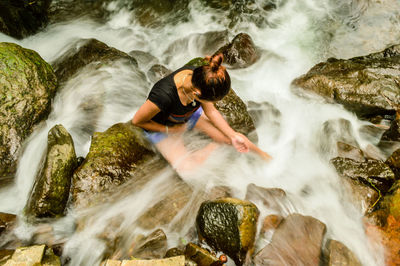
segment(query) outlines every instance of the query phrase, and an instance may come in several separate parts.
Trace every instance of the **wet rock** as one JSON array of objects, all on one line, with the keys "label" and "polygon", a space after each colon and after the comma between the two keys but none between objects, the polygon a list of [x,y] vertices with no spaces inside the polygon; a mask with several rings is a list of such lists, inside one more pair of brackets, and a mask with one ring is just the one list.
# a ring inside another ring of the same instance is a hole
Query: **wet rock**
[{"label": "wet rock", "polygon": [[384,153],[378,147],[371,144],[368,144],[364,149],[364,154],[367,159],[377,160],[380,161],[384,161],[386,157]]},{"label": "wet rock", "polygon": [[8,260],[10,259],[14,252],[14,250],[0,250],[0,265],[4,265],[7,261]]},{"label": "wet rock", "polygon": [[248,67],[256,62],[260,57],[260,52],[258,48],[257,48],[249,35],[245,33],[241,33],[236,35],[234,39],[228,44],[220,48],[215,54],[222,53],[224,56],[224,63],[230,67],[234,69],[240,68],[244,68]]},{"label": "wet rock", "polygon": [[397,181],[398,180],[400,179],[400,149],[398,149],[390,155],[385,162],[391,169],[394,173],[396,177]]},{"label": "wet rock", "polygon": [[147,75],[151,83],[155,83],[164,77],[173,72],[164,66],[159,64],[155,64],[148,70]]},{"label": "wet rock", "polygon": [[392,185],[395,180],[395,176],[393,172],[389,167],[389,166],[380,161],[374,160],[370,160],[366,162],[357,162],[353,160],[346,158],[337,157],[333,159],[332,158],[331,162],[340,176],[353,179],[358,180],[377,189],[383,193],[387,192]]},{"label": "wet rock", "polygon": [[0,43],[0,86],[2,89],[2,93],[0,97],[0,128],[0,183],[6,179],[12,179],[16,169],[16,164],[23,141],[32,133],[35,126],[41,121],[46,118],[50,111],[51,101],[55,94],[57,86],[57,79],[50,65],[43,60],[36,52],[11,43]]},{"label": "wet rock", "polygon": [[145,237],[143,236],[135,241],[133,248],[129,253],[132,256],[136,258],[147,259],[153,259],[162,258],[166,252],[167,248],[167,237],[162,229],[158,229],[149,235]]},{"label": "wet rock", "polygon": [[185,251],[186,247],[184,246],[182,247],[175,247],[168,250],[167,251],[164,257],[167,258],[177,256],[184,255],[185,253]]},{"label": "wet rock", "polygon": [[[129,123],[120,123],[114,125],[104,132],[96,132],[93,136],[91,146],[88,154],[83,164],[74,172],[72,193],[73,201],[76,207],[83,207],[89,204],[94,204],[98,201],[105,200],[101,198],[99,193],[103,194],[111,191],[127,181],[150,171],[155,171],[165,166],[167,163],[155,154],[144,137],[141,129]],[[156,160],[156,164],[152,164],[150,169],[145,169],[148,162],[152,159]]]},{"label": "wet rock", "polygon": [[320,63],[315,66],[306,74],[298,78],[293,81],[293,89],[298,93],[298,88],[318,94],[333,102],[341,104],[347,109],[356,113],[358,117],[365,118],[372,117],[378,115],[393,115],[396,111],[400,103],[400,97],[398,93],[398,89],[400,70],[399,66],[400,50],[400,45],[387,48],[383,51],[365,56],[357,57],[346,60],[342,59],[329,59],[325,62]]},{"label": "wet rock", "polygon": [[[248,112],[247,108],[244,102],[239,98],[232,88],[227,95],[220,101],[214,104],[218,110],[224,117],[232,128],[236,131],[249,136],[252,140],[257,140],[254,123],[251,117]],[[186,64],[198,67],[209,63],[202,58],[195,58]]]},{"label": "wet rock", "polygon": [[114,61],[122,59],[126,60],[130,63],[137,67],[137,61],[132,57],[127,54],[112,47],[107,46],[106,44],[95,39],[82,39],[77,42],[74,46],[67,51],[61,56],[52,64],[54,68],[55,72],[60,83],[64,82],[71,78],[75,74],[82,68],[90,64],[94,64],[99,67]]},{"label": "wet rock", "polygon": [[326,230],[326,225],[314,218],[309,216],[303,216],[299,214],[291,214],[282,222],[276,230],[273,236],[270,244],[265,247],[255,255],[254,262],[257,265],[319,265],[320,261],[322,241]]},{"label": "wet rock", "polygon": [[337,142],[337,153],[338,157],[346,158],[351,159],[358,162],[364,162],[367,160],[364,158],[364,154],[362,150],[356,147],[346,143],[342,142],[338,141],[340,142]]},{"label": "wet rock", "polygon": [[69,195],[72,175],[77,165],[77,159],[72,138],[65,128],[61,125],[56,125],[49,131],[48,136],[47,153],[44,162],[35,179],[31,194],[25,207],[25,211],[26,215],[38,218],[51,217],[58,217],[63,215],[66,207]]},{"label": "wet rock", "polygon": [[0,211],[0,248],[3,249],[8,249],[17,247],[19,244],[18,238],[15,236],[13,231],[16,225],[17,221],[17,216],[13,214],[5,213],[1,213]]},{"label": "wet rock", "polygon": [[215,186],[208,192],[207,199],[210,200],[214,200],[220,198],[232,197],[232,191],[230,187],[226,186]]},{"label": "wet rock", "polygon": [[0,213],[0,234],[1,234],[6,231],[8,231],[12,228],[13,228],[16,221],[17,216],[13,214],[5,213]]},{"label": "wet rock", "polygon": [[206,243],[217,251],[221,251],[227,254],[238,265],[243,265],[253,252],[257,223],[259,212],[256,206],[252,202],[231,198],[224,198],[212,201],[206,201],[201,204],[199,211],[197,215],[196,222],[200,239],[204,239]]},{"label": "wet rock", "polygon": [[175,257],[167,258],[163,259],[145,260],[125,260],[121,261],[115,260],[108,260],[102,263],[102,266],[185,266],[185,257],[183,256],[177,256]]},{"label": "wet rock", "polygon": [[208,250],[204,249],[193,243],[188,243],[190,244],[186,245],[185,254],[186,259],[189,259],[193,261],[199,266],[216,266],[223,265],[224,262],[209,252]]},{"label": "wet rock", "polygon": [[280,224],[284,219],[282,216],[273,214],[274,215],[268,215],[263,221],[263,223],[261,229],[260,234],[263,234],[271,230],[275,230]]},{"label": "wet rock", "polygon": [[175,180],[171,180],[171,189],[165,198],[164,198],[148,209],[138,220],[138,226],[148,230],[156,227],[163,226],[170,224],[177,214],[184,209],[187,205],[191,197],[193,192],[192,188],[182,181],[177,178],[173,179]]},{"label": "wet rock", "polygon": [[338,241],[330,239],[327,243],[327,253],[326,255],[327,265],[332,266],[339,266],[343,265],[354,266],[360,266],[362,265],[358,259],[353,253],[352,251],[347,248],[344,244]]},{"label": "wet rock", "polygon": [[399,115],[396,115],[396,118],[391,122],[390,127],[387,131],[384,132],[381,139],[383,141],[400,141],[400,129],[399,125],[400,119]]},{"label": "wet rock", "polygon": [[189,1],[187,0],[149,0],[145,1],[139,0],[132,0],[131,3],[130,8],[133,11],[135,19],[137,19],[140,24],[147,27],[158,27],[163,26],[167,23],[173,24],[187,20],[187,17],[189,13],[188,7]]},{"label": "wet rock", "polygon": [[245,199],[252,202],[260,202],[266,207],[269,209],[272,209],[280,212],[281,208],[280,206],[286,201],[286,194],[284,190],[277,188],[266,188],[257,186],[254,184],[249,184],[247,187],[246,195]]},{"label": "wet rock", "polygon": [[347,177],[341,177],[342,182],[343,186],[349,193],[350,198],[354,206],[358,209],[365,214],[373,210],[373,208],[377,203],[380,198],[380,192],[368,186],[361,182],[357,179],[353,179],[346,176]]},{"label": "wet rock", "polygon": [[194,46],[198,52],[198,54],[205,55],[210,55],[214,54],[217,49],[229,42],[228,35],[228,30],[222,31],[213,31],[202,33],[191,34],[188,36],[177,40],[172,43],[168,47],[164,53],[168,55],[166,59],[167,63],[169,63],[175,54],[179,54],[183,50],[192,49],[190,48]]},{"label": "wet rock", "polygon": [[15,250],[11,258],[4,265],[10,266],[15,265],[36,265],[57,266],[61,266],[61,262],[59,257],[55,256],[52,250],[44,245],[34,245],[36,246],[25,247],[21,247]]},{"label": "wet rock", "polygon": [[27,36],[35,33],[41,28],[47,25],[48,19],[48,11],[51,1],[52,0],[45,0],[29,1],[31,2],[20,0],[2,0],[0,3],[0,31],[8,35],[18,39],[21,39]]},{"label": "wet rock", "polygon": [[107,10],[107,6],[112,0],[98,0],[94,1],[90,0],[86,1],[74,0],[57,0],[50,6],[48,14],[49,19],[50,23],[59,23],[64,21],[76,19],[83,16],[89,17],[91,19],[101,23],[102,22],[104,23],[106,19],[110,14],[110,10]]},{"label": "wet rock", "polygon": [[273,128],[276,128],[279,133],[279,131],[281,118],[281,113],[276,107],[271,104],[267,102],[258,103],[253,101],[249,101],[248,103],[248,107],[249,113],[253,119],[256,125],[260,125],[266,123],[270,124]]},{"label": "wet rock", "polygon": [[140,67],[145,70],[147,70],[150,66],[155,64],[158,63],[158,59],[154,56],[149,53],[142,51],[138,50],[134,50],[128,53],[128,54],[135,59],[138,63],[139,67]]}]

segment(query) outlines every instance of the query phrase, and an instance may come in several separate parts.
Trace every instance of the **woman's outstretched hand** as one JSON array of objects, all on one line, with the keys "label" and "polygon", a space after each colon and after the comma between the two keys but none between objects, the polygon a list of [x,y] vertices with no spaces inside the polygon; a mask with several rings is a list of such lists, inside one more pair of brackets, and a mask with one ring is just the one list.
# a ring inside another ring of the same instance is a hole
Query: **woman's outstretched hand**
[{"label": "woman's outstretched hand", "polygon": [[232,145],[237,151],[241,153],[245,153],[249,152],[250,148],[249,142],[251,142],[245,136],[239,133],[236,133],[232,138],[231,136],[231,141]]}]

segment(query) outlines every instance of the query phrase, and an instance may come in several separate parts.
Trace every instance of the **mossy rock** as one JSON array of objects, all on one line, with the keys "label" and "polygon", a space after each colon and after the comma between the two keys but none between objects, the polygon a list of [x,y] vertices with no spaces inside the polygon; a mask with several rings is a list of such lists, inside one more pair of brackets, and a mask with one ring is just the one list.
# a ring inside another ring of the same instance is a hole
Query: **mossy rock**
[{"label": "mossy rock", "polygon": [[333,102],[341,104],[347,109],[357,114],[358,117],[367,119],[379,115],[393,115],[400,105],[400,45],[396,45],[388,48],[380,52],[364,56],[347,59],[339,59],[331,58],[324,62],[318,64],[312,68],[309,72],[293,81],[292,88],[295,92],[303,92],[297,88],[318,94]]},{"label": "mossy rock", "polygon": [[[251,133],[252,140],[256,140],[257,138],[255,130],[254,122],[249,113],[246,105],[234,91],[233,89],[230,89],[229,93],[220,101],[214,104],[218,111],[222,114],[229,124],[234,130],[246,135],[248,135]],[[209,63],[203,58],[198,57],[193,59],[186,64],[187,65],[198,67],[201,66],[206,65]]]},{"label": "mossy rock", "polygon": [[143,130],[131,124],[131,122],[126,123],[119,123],[114,125],[104,132],[98,132],[94,133],[90,149],[83,163],[75,172],[73,176],[73,187],[72,194],[74,203],[76,207],[82,207],[95,204],[93,197],[109,192],[132,178],[150,170],[145,168],[146,162],[156,159],[157,163],[155,168],[159,167],[160,170],[167,163],[159,158],[155,153],[143,135]]},{"label": "mossy rock", "polygon": [[259,215],[259,211],[253,203],[233,198],[222,198],[212,201],[207,201],[202,203],[196,218],[196,223],[200,239],[204,239],[206,243],[217,251],[222,251],[232,258],[237,265],[242,265],[245,261],[246,257],[253,252],[255,237],[257,229],[257,223]]},{"label": "mossy rock", "polygon": [[71,180],[73,172],[77,166],[77,159],[73,141],[71,136],[62,125],[56,125],[49,131],[48,138],[47,153],[45,158],[45,162],[36,177],[34,185],[29,199],[25,208],[26,215],[38,218],[63,216],[68,199],[70,190]]},{"label": "mossy rock", "polygon": [[16,168],[16,164],[23,141],[33,132],[34,126],[47,117],[50,111],[51,105],[51,101],[55,94],[58,83],[52,67],[41,58],[39,54],[33,51],[12,43],[0,43],[0,87],[2,92],[0,98],[0,180],[6,178],[12,178]]}]

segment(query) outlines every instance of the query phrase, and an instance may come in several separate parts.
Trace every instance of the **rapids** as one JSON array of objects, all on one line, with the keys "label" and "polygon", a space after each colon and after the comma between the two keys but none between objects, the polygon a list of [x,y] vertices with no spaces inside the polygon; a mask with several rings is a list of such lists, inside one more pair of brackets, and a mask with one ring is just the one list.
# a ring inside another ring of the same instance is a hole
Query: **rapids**
[{"label": "rapids", "polygon": [[[361,148],[377,144],[377,137],[360,134],[358,130],[368,122],[360,120],[340,106],[326,103],[323,99],[311,97],[302,98],[291,93],[290,84],[293,79],[305,73],[314,65],[330,57],[347,58],[376,52],[397,43],[400,38],[400,2],[396,0],[275,0],[276,9],[270,10],[261,9],[267,1],[256,0],[254,5],[262,22],[247,14],[242,15],[236,24],[231,25],[226,12],[206,7],[196,0],[190,2],[188,20],[165,24],[161,27],[145,27],[140,24],[132,11],[124,6],[124,0],[114,0],[107,7],[111,14],[103,24],[84,16],[71,20],[51,24],[35,35],[19,41],[0,33],[0,41],[14,42],[36,51],[48,62],[53,62],[78,40],[84,38],[95,38],[122,51],[142,50],[155,56],[163,64],[171,69],[176,69],[194,57],[203,56],[195,34],[228,29],[230,39],[240,32],[247,32],[264,52],[260,60],[249,68],[229,70],[232,80],[232,87],[245,102],[268,103],[280,111],[277,116],[268,108],[262,109],[257,121],[258,145],[274,157],[272,162],[267,164],[248,154],[238,154],[229,147],[220,148],[188,181],[196,192],[192,200],[194,206],[199,194],[216,184],[227,184],[234,188],[235,197],[244,197],[247,184],[254,183],[260,186],[282,188],[288,193],[289,203],[282,206],[283,215],[294,212],[315,217],[327,225],[327,236],[342,242],[354,252],[364,265],[383,265],[382,249],[369,246],[362,224],[362,214],[351,205],[329,160],[335,153],[336,137],[342,133],[343,128],[336,128],[336,135],[328,135],[322,130],[325,121],[343,118],[351,122],[353,136]],[[139,72],[120,62],[116,62],[111,66],[105,66],[99,69],[85,68],[60,88],[53,102],[51,114],[26,141],[24,151],[19,163],[15,183],[0,191],[0,211],[21,214],[34,180],[35,173],[46,147],[48,130],[57,124],[61,124],[73,135],[77,156],[86,156],[90,146],[91,134],[95,131],[104,131],[115,123],[128,121],[144,101],[152,84]],[[133,235],[144,232],[139,228],[132,226],[138,217],[170,188],[168,181],[173,171],[168,168],[138,191],[124,191],[124,197],[110,197],[109,203],[82,211],[69,210],[68,215],[53,225],[58,239],[66,241],[63,257],[71,257],[70,265],[97,265],[101,260],[106,245],[96,236],[107,229],[110,219],[120,217],[119,230],[126,231]],[[189,239],[182,239],[193,224],[196,213],[189,205],[173,222],[168,228],[163,228],[168,237],[169,248]],[[83,111],[83,105],[100,97],[106,99],[94,114]],[[30,238],[34,229],[31,225],[21,224],[17,230],[18,236],[26,239]],[[171,44],[186,37],[185,48],[173,54],[166,52]],[[74,230],[74,219],[85,217],[85,229],[79,232]],[[261,219],[270,213],[265,209],[261,209]],[[148,72],[145,64],[139,66],[143,72]],[[267,243],[257,243],[257,247],[262,247]]]}]

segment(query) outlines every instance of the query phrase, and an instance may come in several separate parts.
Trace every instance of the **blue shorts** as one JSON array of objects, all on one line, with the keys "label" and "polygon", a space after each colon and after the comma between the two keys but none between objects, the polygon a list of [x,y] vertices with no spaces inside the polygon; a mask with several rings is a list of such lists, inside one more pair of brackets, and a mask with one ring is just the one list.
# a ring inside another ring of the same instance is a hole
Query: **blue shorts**
[{"label": "blue shorts", "polygon": [[[164,139],[168,136],[166,133],[160,132],[148,131],[144,130],[144,134],[145,136],[151,143],[156,144],[163,140]],[[200,117],[203,112],[203,111],[202,107],[199,107],[190,117],[186,123],[187,123],[187,130],[191,130],[194,128]]]}]

